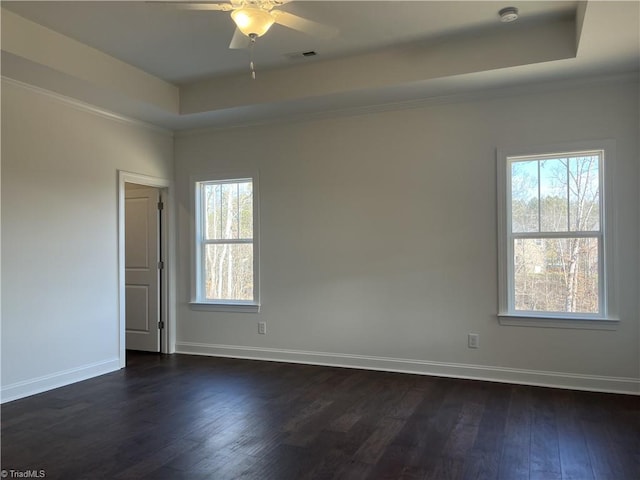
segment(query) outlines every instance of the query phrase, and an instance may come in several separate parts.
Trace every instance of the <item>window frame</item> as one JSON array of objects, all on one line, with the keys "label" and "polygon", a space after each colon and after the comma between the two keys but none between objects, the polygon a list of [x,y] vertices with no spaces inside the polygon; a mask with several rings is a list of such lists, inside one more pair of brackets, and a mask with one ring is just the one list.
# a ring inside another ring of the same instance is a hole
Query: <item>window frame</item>
[{"label": "window frame", "polygon": [[[199,175],[191,177],[192,221],[192,255],[191,296],[190,307],[195,310],[255,313],[260,312],[260,294],[259,221],[259,188],[258,173],[250,171],[236,171],[232,172]],[[220,183],[218,184],[243,182],[252,181],[253,234],[252,238],[253,250],[253,300],[244,300],[236,299],[226,300],[222,299],[212,300],[204,298],[204,270],[203,252],[206,245],[210,244],[231,243],[229,244],[250,243],[245,240],[241,241],[219,242],[204,239],[204,222],[202,196],[203,187],[207,184]]]},{"label": "window frame", "polygon": [[[498,213],[498,318],[502,325],[535,326],[566,328],[615,329],[619,320],[617,316],[617,298],[614,274],[617,261],[615,255],[615,198],[613,194],[612,182],[615,164],[615,143],[612,139],[611,140],[587,141],[533,147],[501,147],[497,149]],[[586,236],[598,238],[599,274],[598,284],[599,310],[598,314],[563,312],[526,311],[515,310],[513,238],[570,238],[582,235],[575,232],[535,232],[515,233],[511,231],[511,166],[514,161],[533,160],[548,157],[560,158],[588,152],[600,152],[599,173],[600,230]]]}]

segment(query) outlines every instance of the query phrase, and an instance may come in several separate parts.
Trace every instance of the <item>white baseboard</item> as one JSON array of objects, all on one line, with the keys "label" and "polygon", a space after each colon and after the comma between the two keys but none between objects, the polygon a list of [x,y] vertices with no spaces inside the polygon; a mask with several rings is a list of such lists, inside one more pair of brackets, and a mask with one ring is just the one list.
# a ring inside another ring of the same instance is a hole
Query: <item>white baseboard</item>
[{"label": "white baseboard", "polygon": [[0,403],[4,403],[40,393],[108,373],[115,371],[120,369],[120,360],[117,358],[105,361],[98,362],[32,379],[11,384],[2,387],[0,394]]},{"label": "white baseboard", "polygon": [[[176,353],[294,363],[330,366],[458,378],[591,391],[640,395],[640,378],[610,377],[474,365],[437,362],[420,360],[318,352],[183,342],[178,342],[176,346]],[[0,403],[5,403],[115,371],[120,369],[119,359],[114,359],[86,365],[80,367],[4,386],[0,392]]]},{"label": "white baseboard", "polygon": [[183,342],[177,342],[176,353],[237,358],[351,368],[479,380],[577,390],[640,395],[640,378],[612,377],[520,369],[489,366],[435,362],[420,360],[332,353],[291,350]]}]

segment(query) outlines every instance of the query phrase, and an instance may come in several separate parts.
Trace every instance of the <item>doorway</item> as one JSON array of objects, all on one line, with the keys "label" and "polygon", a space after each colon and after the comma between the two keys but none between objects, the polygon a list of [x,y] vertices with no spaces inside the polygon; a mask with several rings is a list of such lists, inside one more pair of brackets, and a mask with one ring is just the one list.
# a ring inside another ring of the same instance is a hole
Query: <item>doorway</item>
[{"label": "doorway", "polygon": [[167,180],[124,172],[119,172],[118,204],[119,242],[119,333],[120,342],[119,355],[121,368],[126,366],[126,350],[169,353],[169,308],[170,304],[168,282],[169,275],[168,248],[168,211],[169,181]]}]

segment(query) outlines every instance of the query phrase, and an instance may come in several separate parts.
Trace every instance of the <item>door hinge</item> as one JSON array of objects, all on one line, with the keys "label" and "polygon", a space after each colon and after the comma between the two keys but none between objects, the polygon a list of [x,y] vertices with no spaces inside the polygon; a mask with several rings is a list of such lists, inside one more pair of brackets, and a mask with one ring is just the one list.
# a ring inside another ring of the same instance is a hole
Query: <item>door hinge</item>
[{"label": "door hinge", "polygon": [[158,210],[162,211],[164,207],[164,205],[162,201],[158,202],[157,206]]},{"label": "door hinge", "polygon": [[160,330],[164,329],[164,321],[159,321],[158,323],[158,327]]},{"label": "door hinge", "polygon": [[159,261],[158,264],[158,269],[160,270],[164,269],[164,263],[163,261]]}]

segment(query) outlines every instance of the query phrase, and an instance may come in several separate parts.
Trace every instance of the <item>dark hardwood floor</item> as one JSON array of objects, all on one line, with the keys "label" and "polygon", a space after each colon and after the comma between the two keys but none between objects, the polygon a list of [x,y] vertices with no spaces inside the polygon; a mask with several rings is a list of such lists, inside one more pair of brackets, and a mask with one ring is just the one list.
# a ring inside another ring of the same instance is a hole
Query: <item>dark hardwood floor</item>
[{"label": "dark hardwood floor", "polygon": [[167,356],[129,352],[127,369],[2,405],[2,468],[9,471],[45,470],[47,479],[279,479],[543,479],[607,480],[640,479],[640,402],[638,397],[561,390],[348,369],[179,355]]}]

